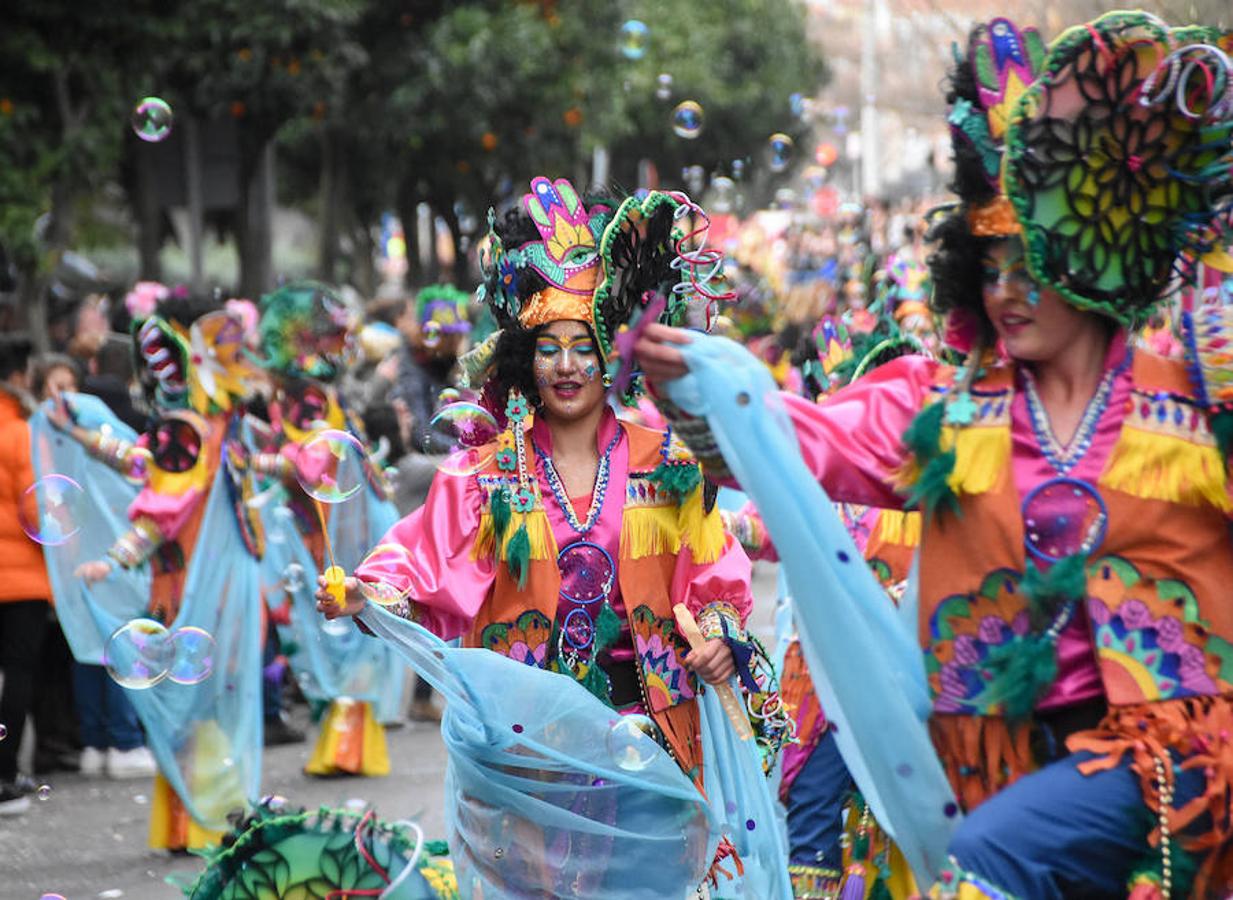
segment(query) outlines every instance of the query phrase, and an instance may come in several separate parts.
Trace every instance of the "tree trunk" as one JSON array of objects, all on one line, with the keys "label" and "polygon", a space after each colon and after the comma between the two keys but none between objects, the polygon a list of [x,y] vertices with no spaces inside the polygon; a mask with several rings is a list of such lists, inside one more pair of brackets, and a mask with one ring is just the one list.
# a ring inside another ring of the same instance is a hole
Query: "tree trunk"
[{"label": "tree trunk", "polygon": [[138,226],[139,280],[162,282],[160,254],[162,239],[162,219],[155,185],[154,168],[144,161],[149,150],[144,143],[136,148],[136,193]]},{"label": "tree trunk", "polygon": [[340,208],[338,183],[342,167],[336,163],[341,151],[331,128],[323,127],[321,131],[321,155],[318,202],[319,214],[318,278],[327,283],[332,283],[336,280],[339,244],[338,237]]},{"label": "tree trunk", "polygon": [[354,250],[351,283],[365,298],[373,298],[377,294],[378,280],[374,259],[375,249],[370,229],[363,224],[357,222],[351,231]]},{"label": "tree trunk", "polygon": [[274,152],[272,140],[264,139],[249,147],[242,135],[241,139],[240,182],[240,206],[237,233],[239,264],[239,295],[255,300],[274,287],[272,255],[272,225],[274,182],[273,174]]},{"label": "tree trunk", "polygon": [[418,212],[419,196],[415,189],[413,177],[403,178],[396,196],[396,211],[403,229],[406,247],[407,267],[404,277],[404,284],[409,287],[419,286],[422,282],[423,268],[420,257],[420,248],[418,224]]},{"label": "tree trunk", "polygon": [[[192,290],[199,293],[204,289],[204,271],[203,248],[204,221],[203,178],[200,132],[197,119],[193,116],[187,116],[184,123],[184,165],[188,222],[188,244],[186,248],[190,269],[189,283]],[[161,227],[161,217],[156,209],[156,223]],[[154,254],[157,260],[157,246]]]}]

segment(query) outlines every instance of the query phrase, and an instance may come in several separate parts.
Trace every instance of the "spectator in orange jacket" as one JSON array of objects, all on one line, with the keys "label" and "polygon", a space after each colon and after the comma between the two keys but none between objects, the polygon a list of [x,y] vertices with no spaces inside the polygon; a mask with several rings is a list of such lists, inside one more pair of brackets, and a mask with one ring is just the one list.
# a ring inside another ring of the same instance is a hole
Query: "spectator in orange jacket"
[{"label": "spectator in orange jacket", "polygon": [[34,483],[29,426],[26,421],[30,408],[28,364],[32,349],[29,340],[8,334],[0,337],[0,666],[4,673],[3,691],[0,695],[0,723],[7,733],[0,743],[0,815],[18,815],[28,810],[33,782],[18,773],[18,752],[34,693],[39,658],[48,623],[48,605],[52,597],[41,547],[24,532],[18,512],[23,494]]}]

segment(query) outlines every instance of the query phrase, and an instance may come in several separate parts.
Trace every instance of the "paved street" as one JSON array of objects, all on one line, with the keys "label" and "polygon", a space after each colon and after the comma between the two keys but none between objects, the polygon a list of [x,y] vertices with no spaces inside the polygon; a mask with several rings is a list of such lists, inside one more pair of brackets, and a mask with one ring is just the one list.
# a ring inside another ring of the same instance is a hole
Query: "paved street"
[{"label": "paved street", "polygon": [[[152,781],[116,781],[60,775],[43,779],[53,790],[46,801],[35,800],[29,814],[11,819],[0,819],[0,900],[37,900],[45,893],[57,893],[70,900],[123,897],[127,900],[162,900],[180,895],[166,880],[169,876],[189,882],[203,867],[195,856],[174,856],[145,847]],[[445,752],[435,725],[411,724],[388,733],[392,775],[379,779],[313,779],[301,774],[311,745],[272,748],[265,753],[263,792],[285,796],[291,803],[311,808],[324,804],[339,807],[356,798],[374,803],[382,818],[415,818],[429,837],[443,837],[442,796]],[[762,638],[767,638],[775,591],[774,568],[760,565],[755,573],[755,593],[758,599],[753,626]]]}]

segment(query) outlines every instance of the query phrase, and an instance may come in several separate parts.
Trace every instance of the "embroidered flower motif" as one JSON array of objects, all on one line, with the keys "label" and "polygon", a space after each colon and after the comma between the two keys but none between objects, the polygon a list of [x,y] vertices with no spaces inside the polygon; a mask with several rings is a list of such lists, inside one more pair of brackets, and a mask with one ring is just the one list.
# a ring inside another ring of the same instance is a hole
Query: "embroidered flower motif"
[{"label": "embroidered flower motif", "polygon": [[958,635],[954,642],[954,653],[956,661],[965,665],[974,665],[980,662],[981,656],[980,648],[976,640],[969,635]]},{"label": "embroidered flower motif", "polygon": [[1150,627],[1153,623],[1153,618],[1149,609],[1142,601],[1134,599],[1128,599],[1118,607],[1117,614],[1128,629],[1136,630]]},{"label": "embroidered flower motif", "polygon": [[639,606],[630,619],[635,649],[642,669],[649,704],[653,711],[660,711],[696,695],[689,673],[683,664],[684,650],[674,639],[676,626],[670,620],[658,618],[647,606]]},{"label": "embroidered flower motif", "polygon": [[519,488],[513,492],[511,499],[511,507],[515,512],[524,513],[528,513],[534,508],[535,500],[535,495],[530,489],[524,488]]},{"label": "embroidered flower motif", "polygon": [[496,453],[496,461],[499,469],[503,471],[512,472],[516,470],[517,466],[517,457],[515,451],[510,448],[503,448]]},{"label": "embroidered flower motif", "polygon": [[1004,634],[1005,622],[1001,619],[995,616],[985,616],[981,621],[978,633],[981,641],[991,645],[1004,643]]},{"label": "embroidered flower motif", "polygon": [[511,430],[506,430],[499,433],[496,438],[497,444],[500,449],[506,449],[513,450],[515,447],[515,438]]},{"label": "embroidered flower motif", "polygon": [[483,647],[527,665],[543,668],[547,657],[547,649],[552,629],[552,623],[545,615],[537,610],[530,610],[520,614],[514,623],[500,622],[487,625],[481,633],[480,642]]},{"label": "embroidered flower motif", "polygon": [[1111,619],[1112,614],[1108,606],[1102,600],[1091,598],[1088,604],[1088,614],[1093,624],[1098,625],[1107,625]]},{"label": "embroidered flower motif", "polygon": [[1156,622],[1156,637],[1159,647],[1166,652],[1177,653],[1185,646],[1184,630],[1180,621],[1170,616],[1165,616]]},{"label": "embroidered flower motif", "polygon": [[516,394],[508,399],[506,409],[506,416],[513,422],[522,422],[530,412],[528,402],[520,394]]}]

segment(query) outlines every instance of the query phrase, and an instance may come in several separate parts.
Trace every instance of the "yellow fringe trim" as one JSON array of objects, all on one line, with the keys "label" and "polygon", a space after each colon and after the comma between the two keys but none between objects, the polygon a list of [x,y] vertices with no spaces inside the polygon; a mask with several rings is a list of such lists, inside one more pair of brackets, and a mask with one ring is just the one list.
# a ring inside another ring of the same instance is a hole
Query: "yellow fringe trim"
[{"label": "yellow fringe trim", "polygon": [[879,512],[878,521],[878,533],[880,541],[887,544],[912,547],[918,546],[920,542],[922,524],[921,513],[914,511],[902,511],[890,509],[884,509]]},{"label": "yellow fringe trim", "polygon": [[956,462],[948,483],[956,495],[972,495],[985,493],[997,486],[1005,475],[1010,461],[1011,447],[1011,429],[1005,424],[987,427],[975,426],[959,428],[942,427],[941,446],[944,451],[954,448],[956,455]]},{"label": "yellow fringe trim", "polygon": [[155,775],[148,833],[148,846],[153,849],[186,850],[201,850],[218,846],[221,842],[224,832],[205,828],[192,819],[165,777],[160,772]]},{"label": "yellow fringe trim", "polygon": [[676,503],[671,505],[626,507],[623,513],[620,540],[620,556],[625,559],[637,559],[649,556],[679,553],[681,542],[680,511]]},{"label": "yellow fringe trim", "polygon": [[1126,427],[1122,431],[1100,480],[1101,485],[1136,497],[1198,506],[1208,504],[1226,512],[1233,508],[1228,492],[1225,462],[1216,446],[1205,446],[1177,437]]},{"label": "yellow fringe trim", "polygon": [[[508,546],[521,525],[525,522],[530,541],[531,559],[538,560],[555,559],[557,552],[546,513],[541,509],[534,509],[528,513],[511,512],[509,525],[504,535],[498,558],[505,561],[508,557]],[[480,518],[479,528],[473,546],[471,554],[472,559],[487,558],[493,556],[495,539],[491,512],[483,512]]]},{"label": "yellow fringe trim", "polygon": [[683,541],[689,545],[694,563],[712,563],[719,559],[726,545],[727,537],[717,505],[706,513],[703,502],[703,487],[700,483],[679,508],[679,532]]}]

